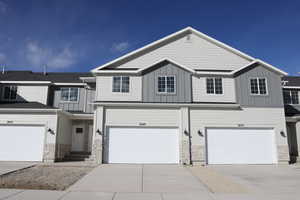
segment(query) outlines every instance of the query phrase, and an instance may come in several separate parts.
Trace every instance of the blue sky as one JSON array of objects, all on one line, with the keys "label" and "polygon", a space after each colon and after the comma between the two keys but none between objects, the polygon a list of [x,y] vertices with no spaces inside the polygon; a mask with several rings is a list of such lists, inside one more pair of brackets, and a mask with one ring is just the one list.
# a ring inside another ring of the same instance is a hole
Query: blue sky
[{"label": "blue sky", "polygon": [[300,70],[300,1],[255,1],[233,1],[229,0],[223,1],[203,1],[199,0],[193,1],[145,1],[139,0],[119,1],[69,0],[0,0],[0,64],[5,64],[9,70],[25,70],[42,71],[42,65],[47,64],[49,71],[87,71],[93,68],[181,29],[190,26],[252,56],[263,60],[286,71],[292,75],[296,75]]}]

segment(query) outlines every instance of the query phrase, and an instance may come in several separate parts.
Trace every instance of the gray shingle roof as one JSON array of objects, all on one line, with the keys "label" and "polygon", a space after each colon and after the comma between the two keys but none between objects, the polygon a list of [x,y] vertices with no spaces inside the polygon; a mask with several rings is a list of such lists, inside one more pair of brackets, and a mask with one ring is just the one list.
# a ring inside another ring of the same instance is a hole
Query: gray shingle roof
[{"label": "gray shingle roof", "polygon": [[7,102],[1,102],[0,105],[0,109],[11,109],[9,108],[16,109],[57,109],[57,108],[50,106],[48,106],[38,102]]},{"label": "gray shingle roof", "polygon": [[300,76],[286,76],[282,78],[283,81],[287,81],[285,85],[286,86],[299,86],[300,88]]},{"label": "gray shingle roof", "polygon": [[91,73],[87,72],[48,72],[45,76],[44,74],[40,72],[24,71],[6,71],[4,74],[0,72],[0,81],[47,81],[63,83],[81,83],[80,77],[89,77],[93,76]]}]

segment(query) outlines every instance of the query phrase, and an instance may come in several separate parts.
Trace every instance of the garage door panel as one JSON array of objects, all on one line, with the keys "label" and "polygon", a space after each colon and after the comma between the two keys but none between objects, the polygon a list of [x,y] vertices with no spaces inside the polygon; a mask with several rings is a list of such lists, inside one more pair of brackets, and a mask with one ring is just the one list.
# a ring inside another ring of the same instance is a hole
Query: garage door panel
[{"label": "garage door panel", "polygon": [[208,163],[211,164],[268,164],[277,163],[277,158],[276,147],[275,143],[274,130],[270,129],[207,129],[207,137]]},{"label": "garage door panel", "polygon": [[43,155],[45,128],[40,126],[0,126],[0,160],[3,161],[42,161]]},{"label": "garage door panel", "polygon": [[108,162],[111,163],[179,163],[179,146],[178,133],[177,129],[170,129],[148,128],[109,128],[109,142]]}]

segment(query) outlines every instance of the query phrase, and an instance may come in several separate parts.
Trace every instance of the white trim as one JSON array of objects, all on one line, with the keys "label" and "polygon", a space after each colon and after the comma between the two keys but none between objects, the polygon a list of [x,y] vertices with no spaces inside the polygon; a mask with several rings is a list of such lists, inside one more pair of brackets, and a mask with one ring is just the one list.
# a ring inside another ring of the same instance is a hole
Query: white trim
[{"label": "white trim", "polygon": [[79,79],[85,82],[96,82],[96,77],[94,76],[90,77],[79,77]]},{"label": "white trim", "polygon": [[51,82],[49,81],[0,81],[0,83],[4,83],[5,85],[5,83],[12,84],[51,84]]},{"label": "white trim", "polygon": [[64,86],[84,86],[87,84],[85,83],[69,83],[65,82],[67,83],[63,82],[54,82],[53,85]]},{"label": "white trim", "polygon": [[97,73],[98,71],[99,70],[107,66],[117,62],[142,51],[148,48],[150,48],[156,45],[183,33],[193,33],[204,39],[213,43],[219,46],[232,52],[233,53],[245,58],[246,59],[250,61],[253,60],[255,60],[256,59],[250,56],[219,41],[212,38],[207,35],[196,30],[191,27],[188,27],[169,35],[163,38],[153,42],[143,47],[133,51],[118,58],[95,68],[92,70],[90,71],[93,73]]},{"label": "white trim", "polygon": [[[81,88],[69,87],[63,87],[61,88],[60,89],[60,93],[61,91],[60,96],[60,103],[78,103],[79,101],[79,97],[80,91],[79,89]],[[75,101],[70,101],[70,91],[71,89],[75,89],[73,88],[77,89],[77,100]],[[66,89],[70,90],[67,92],[69,92],[68,94],[68,98],[69,100],[66,101],[61,99],[62,95],[61,97],[62,93],[62,89]]]},{"label": "white trim", "polygon": [[[267,78],[265,77],[249,77],[249,85],[250,89],[249,87],[250,95],[253,96],[267,96],[269,95],[268,88]],[[260,92],[259,79],[265,79],[266,93],[267,94],[261,94]],[[251,87],[251,81],[252,79],[256,79],[257,82],[258,92],[257,94],[253,93],[252,94]]]},{"label": "white trim", "polygon": [[[157,81],[157,85],[156,92],[158,95],[176,95],[177,90],[176,89],[176,75],[158,75],[155,81]],[[174,77],[174,92],[167,92],[167,77]],[[165,91],[163,92],[159,92],[159,80],[157,80],[161,77],[164,77],[165,79]]]},{"label": "white trim", "polygon": [[230,74],[233,75],[238,72],[251,66],[254,64],[258,63],[264,66],[265,67],[270,69],[280,74],[285,76],[289,74],[281,70],[280,69],[273,66],[263,61],[258,59],[254,59],[253,61],[242,67],[238,69],[231,72]]},{"label": "white trim", "polygon": [[34,112],[39,113],[49,113],[54,112],[56,113],[63,110],[59,109],[55,109],[57,108],[49,109],[42,109],[26,108],[0,108],[0,113],[3,112],[20,113],[25,113],[30,112],[30,113]]},{"label": "white trim", "polygon": [[300,89],[300,86],[283,86],[284,89]]},{"label": "white trim", "polygon": [[111,102],[95,102],[90,104],[104,106],[120,106],[120,107],[124,106],[143,107],[166,107],[164,108],[171,107],[192,107],[209,108],[207,107],[214,108],[240,108],[240,104],[213,104],[199,103],[191,104],[173,103],[138,103],[136,102],[130,103],[124,102],[126,103],[120,102],[115,102],[117,103]]}]

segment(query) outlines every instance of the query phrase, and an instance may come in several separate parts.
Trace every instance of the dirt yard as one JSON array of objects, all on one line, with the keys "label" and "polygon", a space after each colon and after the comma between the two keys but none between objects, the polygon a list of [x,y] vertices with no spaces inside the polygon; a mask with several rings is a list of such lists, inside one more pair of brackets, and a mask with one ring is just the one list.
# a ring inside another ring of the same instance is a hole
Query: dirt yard
[{"label": "dirt yard", "polygon": [[38,165],[28,168],[24,169],[8,174],[0,176],[0,188],[28,189],[47,190],[64,190],[74,183],[93,169],[95,167],[85,166],[56,166]]}]

